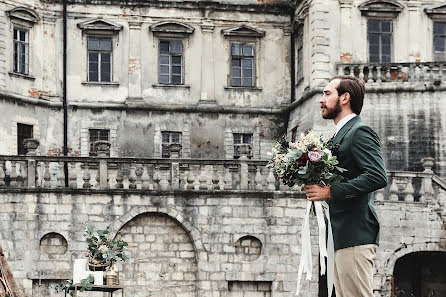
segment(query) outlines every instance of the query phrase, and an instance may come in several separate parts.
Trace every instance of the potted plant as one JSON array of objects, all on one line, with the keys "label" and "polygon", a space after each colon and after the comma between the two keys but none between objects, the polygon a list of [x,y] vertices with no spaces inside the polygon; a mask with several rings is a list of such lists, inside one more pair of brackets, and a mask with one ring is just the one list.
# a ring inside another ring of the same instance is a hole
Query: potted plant
[{"label": "potted plant", "polygon": [[110,266],[118,261],[130,261],[130,255],[126,251],[128,244],[127,242],[121,239],[113,239],[111,238],[108,230],[100,230],[94,231],[93,227],[89,227],[86,231],[85,236],[85,240],[87,244],[88,248],[88,263],[90,271],[104,271],[106,267]]}]

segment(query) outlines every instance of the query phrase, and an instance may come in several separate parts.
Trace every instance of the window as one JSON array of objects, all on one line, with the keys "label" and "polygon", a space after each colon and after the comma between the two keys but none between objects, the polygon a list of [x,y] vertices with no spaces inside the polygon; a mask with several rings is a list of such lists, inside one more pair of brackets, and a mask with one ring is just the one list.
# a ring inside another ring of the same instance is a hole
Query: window
[{"label": "window", "polygon": [[245,43],[231,43],[231,86],[236,87],[253,87],[255,83],[254,66],[254,45]]},{"label": "window", "polygon": [[14,46],[13,44],[14,52],[14,59],[13,72],[24,74],[28,75],[29,71],[29,31],[24,29],[14,28],[13,33],[13,38]]},{"label": "window", "polygon": [[376,62],[381,63],[392,62],[392,46],[393,24],[391,20],[368,19],[368,30],[369,52],[369,58],[370,62]]},{"label": "window", "polygon": [[234,153],[234,159],[238,159],[240,156],[237,149],[237,146],[241,144],[248,144],[250,145],[250,149],[248,155],[249,158],[253,157],[252,156],[252,150],[253,138],[253,134],[238,133],[234,133],[233,135]]},{"label": "window", "polygon": [[303,36],[301,32],[297,38],[297,60],[296,83],[299,83],[302,79],[303,81]]},{"label": "window", "polygon": [[88,37],[87,41],[88,53],[88,81],[93,82],[112,82],[112,37]]},{"label": "window", "polygon": [[160,40],[159,45],[159,84],[172,84],[176,85],[183,84],[183,46],[182,41],[176,40]]},{"label": "window", "polygon": [[446,49],[445,51],[446,45],[446,22],[434,22],[434,41],[433,39],[434,47],[434,61],[446,61]]},{"label": "window", "polygon": [[[170,156],[169,144],[176,143],[181,144],[182,133],[180,132],[175,132],[163,131],[162,133],[161,131],[162,137],[162,157],[165,158],[169,158]],[[181,156],[181,149],[180,151],[180,158]]]},{"label": "window", "polygon": [[26,155],[27,151],[24,144],[24,140],[29,138],[33,138],[33,126],[31,125],[17,123],[17,141],[18,155]]},{"label": "window", "polygon": [[297,127],[294,127],[291,131],[291,142],[296,142],[297,134]]},{"label": "window", "polygon": [[89,154],[91,156],[97,156],[97,153],[95,147],[95,142],[101,140],[109,141],[110,130],[102,129],[89,129],[89,143],[90,147]]}]

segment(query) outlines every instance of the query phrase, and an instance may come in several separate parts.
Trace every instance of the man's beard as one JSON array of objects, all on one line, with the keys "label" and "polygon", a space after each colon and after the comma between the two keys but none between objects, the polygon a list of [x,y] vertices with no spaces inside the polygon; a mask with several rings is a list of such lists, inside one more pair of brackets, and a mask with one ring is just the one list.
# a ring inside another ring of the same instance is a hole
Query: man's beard
[{"label": "man's beard", "polygon": [[322,116],[325,119],[335,119],[342,110],[341,105],[339,100],[338,99],[336,105],[332,108],[325,107],[327,111],[328,112],[324,115],[323,113]]}]

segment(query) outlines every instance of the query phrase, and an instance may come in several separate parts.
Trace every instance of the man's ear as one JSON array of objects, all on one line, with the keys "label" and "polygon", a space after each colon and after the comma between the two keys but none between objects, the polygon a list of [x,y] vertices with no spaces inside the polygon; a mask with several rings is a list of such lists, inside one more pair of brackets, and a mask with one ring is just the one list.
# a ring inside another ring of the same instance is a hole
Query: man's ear
[{"label": "man's ear", "polygon": [[350,103],[350,94],[347,92],[342,95],[343,96],[342,99],[341,104],[346,104]]}]

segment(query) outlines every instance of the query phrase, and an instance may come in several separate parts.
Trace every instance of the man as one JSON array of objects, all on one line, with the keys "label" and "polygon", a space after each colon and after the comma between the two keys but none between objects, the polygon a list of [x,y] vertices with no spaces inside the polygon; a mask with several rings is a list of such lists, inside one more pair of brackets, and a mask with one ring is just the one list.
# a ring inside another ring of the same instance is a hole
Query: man
[{"label": "man", "polygon": [[354,77],[346,76],[338,76],[331,79],[323,91],[323,95],[319,102],[321,106],[323,119],[333,119],[336,126],[336,133],[332,142],[339,147],[338,161],[340,166],[348,170],[344,175],[346,179],[344,182],[330,186],[306,185],[305,190],[309,201],[321,201],[326,200],[330,207],[330,215],[335,248],[335,254],[334,283],[337,297],[373,297],[373,264],[379,239],[379,224],[374,207],[373,192],[387,185],[387,175],[377,134],[368,126],[363,123],[359,115],[362,108],[365,90],[363,83]]}]

